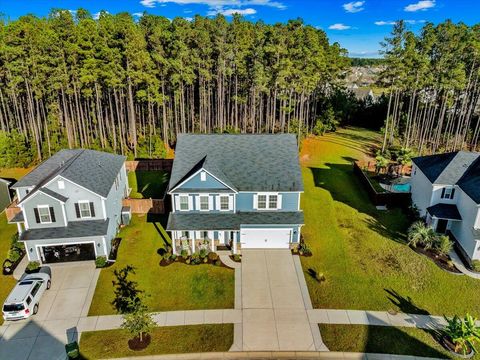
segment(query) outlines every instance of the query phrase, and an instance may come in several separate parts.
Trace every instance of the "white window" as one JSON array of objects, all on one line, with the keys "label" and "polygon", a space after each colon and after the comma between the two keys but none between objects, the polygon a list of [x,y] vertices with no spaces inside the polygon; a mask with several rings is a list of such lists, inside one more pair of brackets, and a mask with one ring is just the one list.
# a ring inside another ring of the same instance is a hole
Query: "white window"
[{"label": "white window", "polygon": [[282,197],[281,194],[274,194],[276,193],[270,194],[266,193],[268,194],[263,193],[265,194],[258,194],[254,196],[254,208],[258,209],[259,210],[276,210],[281,209],[281,201]]},{"label": "white window", "polygon": [[269,203],[268,207],[271,209],[277,209],[277,203],[278,199],[277,195],[270,195],[269,198]]},{"label": "white window", "polygon": [[50,209],[48,205],[41,205],[36,209],[38,209],[39,219],[40,219],[40,223],[50,223],[52,222],[51,218]]},{"label": "white window", "polygon": [[229,210],[229,196],[220,196],[220,210]]},{"label": "white window", "polygon": [[179,196],[179,198],[180,210],[185,211],[185,210],[189,210],[189,201],[188,196]]},{"label": "white window", "polygon": [[63,180],[59,180],[58,183],[58,188],[61,189],[65,189],[65,184]]},{"label": "white window", "polygon": [[455,191],[455,189],[453,188],[443,188],[442,191],[441,198],[444,199],[453,199]]},{"label": "white window", "polygon": [[202,171],[200,174],[200,177],[201,181],[206,181],[206,172]]},{"label": "white window", "polygon": [[267,195],[258,195],[258,209],[266,209],[267,207]]},{"label": "white window", "polygon": [[204,211],[209,210],[209,196],[199,196],[199,210]]},{"label": "white window", "polygon": [[80,201],[79,203],[80,217],[83,218],[88,218],[92,217],[91,215],[90,202],[86,201]]}]

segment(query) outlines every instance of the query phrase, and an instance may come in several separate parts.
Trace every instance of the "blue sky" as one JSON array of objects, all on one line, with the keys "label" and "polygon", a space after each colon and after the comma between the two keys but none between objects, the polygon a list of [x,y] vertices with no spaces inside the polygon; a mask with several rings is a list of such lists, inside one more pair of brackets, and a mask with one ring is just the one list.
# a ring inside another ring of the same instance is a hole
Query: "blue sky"
[{"label": "blue sky", "polygon": [[331,41],[337,41],[350,52],[350,56],[369,57],[378,56],[379,43],[390,31],[394,20],[405,19],[412,30],[418,31],[426,20],[436,23],[451,19],[455,22],[462,21],[470,25],[480,22],[480,0],[352,0],[193,0],[60,0],[0,0],[0,12],[10,19],[15,19],[24,14],[33,13],[39,16],[46,16],[52,7],[72,10],[82,7],[95,14],[102,10],[114,13],[125,11],[135,14],[137,18],[145,11],[170,18],[179,17],[191,18],[196,14],[212,16],[220,12],[229,17],[234,12],[243,13],[247,19],[254,21],[261,19],[267,23],[284,22],[290,19],[300,17],[307,23],[325,30]]}]

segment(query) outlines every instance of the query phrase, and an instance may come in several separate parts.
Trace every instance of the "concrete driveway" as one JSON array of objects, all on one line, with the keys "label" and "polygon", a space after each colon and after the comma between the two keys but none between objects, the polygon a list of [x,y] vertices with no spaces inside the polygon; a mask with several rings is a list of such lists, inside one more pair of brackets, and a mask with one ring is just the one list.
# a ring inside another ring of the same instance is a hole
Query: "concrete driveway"
[{"label": "concrete driveway", "polygon": [[289,250],[242,250],[242,286],[243,332],[242,338],[243,344],[243,351],[315,351],[314,341],[292,255]]},{"label": "concrete driveway", "polygon": [[94,261],[48,265],[52,268],[52,285],[50,290],[46,291],[40,302],[38,314],[25,321],[6,322],[0,328],[0,359],[31,360],[44,360],[65,359],[65,354],[64,344],[70,341],[76,340],[80,317],[86,316],[92,300],[99,274],[99,270],[95,268]]}]

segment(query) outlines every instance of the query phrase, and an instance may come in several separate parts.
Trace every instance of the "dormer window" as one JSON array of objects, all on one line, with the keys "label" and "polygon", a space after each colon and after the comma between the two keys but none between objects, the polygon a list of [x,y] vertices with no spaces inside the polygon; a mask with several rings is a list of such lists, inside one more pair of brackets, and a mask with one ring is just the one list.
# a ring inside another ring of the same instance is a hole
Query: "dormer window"
[{"label": "dormer window", "polygon": [[65,184],[63,180],[58,180],[58,188],[61,189],[65,189]]},{"label": "dormer window", "polygon": [[259,193],[261,194],[254,195],[254,208],[260,210],[276,210],[281,209],[281,202],[282,204],[281,198],[282,198],[281,194],[273,193]]},{"label": "dormer window", "polygon": [[51,224],[49,223],[55,222],[55,218],[54,209],[48,205],[40,205],[36,208],[34,208],[36,223],[47,224]]},{"label": "dormer window", "polygon": [[93,216],[91,214],[90,203],[85,201],[86,202],[79,202],[79,206],[80,214],[81,218],[89,218]]},{"label": "dormer window", "polygon": [[454,199],[455,189],[451,187],[448,188],[443,188],[442,191],[441,198],[444,199]]},{"label": "dormer window", "polygon": [[206,181],[206,173],[207,172],[203,171],[200,173],[200,177],[201,181]]}]

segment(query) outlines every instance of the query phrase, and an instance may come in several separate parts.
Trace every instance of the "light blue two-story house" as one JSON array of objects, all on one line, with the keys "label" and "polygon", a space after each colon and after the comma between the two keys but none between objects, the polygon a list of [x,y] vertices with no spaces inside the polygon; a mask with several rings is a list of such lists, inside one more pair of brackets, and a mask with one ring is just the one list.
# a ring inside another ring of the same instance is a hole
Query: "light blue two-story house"
[{"label": "light blue two-story house", "polygon": [[180,134],[178,138],[168,192],[171,196],[172,208],[166,229],[171,232],[174,252],[178,253],[181,249],[195,252],[201,247],[207,247],[213,251],[228,249],[237,254],[242,249],[286,249],[299,242],[301,227],[305,221],[300,206],[300,198],[303,188],[296,137],[292,134],[264,135],[206,135]]},{"label": "light blue two-story house", "polygon": [[125,157],[98,151],[80,149],[68,150],[60,151],[42,163],[12,186],[16,191],[18,212],[9,222],[17,223],[20,241],[24,243],[29,260],[44,263],[94,259],[99,256],[108,256],[111,249],[111,241],[115,236],[121,222],[122,200],[127,195],[128,184],[125,166]]}]

